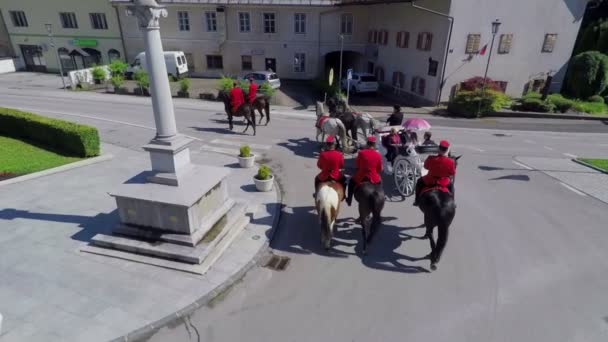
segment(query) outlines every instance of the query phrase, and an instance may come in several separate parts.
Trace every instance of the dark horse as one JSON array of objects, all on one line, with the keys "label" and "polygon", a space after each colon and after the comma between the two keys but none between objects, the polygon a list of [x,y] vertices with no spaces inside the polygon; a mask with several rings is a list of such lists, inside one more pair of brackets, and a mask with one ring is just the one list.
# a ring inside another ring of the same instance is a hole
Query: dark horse
[{"label": "dark horse", "polygon": [[[456,208],[454,194],[436,189],[432,189],[420,194],[419,203],[419,207],[424,214],[424,224],[426,228],[425,238],[429,239],[431,248],[431,252],[428,256],[430,263],[431,270],[436,270],[437,266],[447,242],[449,228],[455,216]],[[438,227],[438,236],[436,244],[433,235],[433,228]],[[457,167],[457,161],[462,156],[454,157],[450,156],[454,161]]]},{"label": "dark horse", "polygon": [[252,126],[254,131],[253,135],[256,136],[256,129],[255,112],[253,108],[247,102],[239,107],[236,113],[232,113],[230,100],[230,96],[228,92],[220,91],[218,97],[224,104],[226,112],[228,116],[230,130],[233,130],[233,117],[244,117],[247,124],[245,129],[243,133],[247,131],[250,125]]},{"label": "dark horse", "polygon": [[268,125],[270,120],[270,98],[269,98],[265,96],[257,96],[252,105],[253,109],[258,111],[260,115],[260,119],[258,124],[262,124],[262,120],[266,115],[266,124],[264,125]]},{"label": "dark horse", "polygon": [[330,115],[330,117],[334,117],[340,119],[344,125],[346,129],[348,135],[351,140],[356,141],[357,139],[357,133],[356,114],[347,110],[348,108],[346,104],[343,100],[331,97],[333,98],[327,99],[327,104]]},{"label": "dark horse", "polygon": [[382,184],[372,184],[368,182],[363,182],[355,189],[354,196],[358,203],[359,219],[358,219],[362,226],[363,246],[363,254],[367,254],[367,245],[371,240],[373,236],[381,224],[381,213],[384,207],[385,201],[385,196]]}]

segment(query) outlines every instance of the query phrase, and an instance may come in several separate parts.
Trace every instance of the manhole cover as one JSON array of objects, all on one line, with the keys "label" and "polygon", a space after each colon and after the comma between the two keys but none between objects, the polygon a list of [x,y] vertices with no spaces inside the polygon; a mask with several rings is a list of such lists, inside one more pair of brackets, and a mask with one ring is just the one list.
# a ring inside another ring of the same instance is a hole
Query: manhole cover
[{"label": "manhole cover", "polygon": [[290,261],[290,258],[285,256],[272,255],[264,267],[266,267],[273,270],[280,271],[284,271],[287,267]]}]

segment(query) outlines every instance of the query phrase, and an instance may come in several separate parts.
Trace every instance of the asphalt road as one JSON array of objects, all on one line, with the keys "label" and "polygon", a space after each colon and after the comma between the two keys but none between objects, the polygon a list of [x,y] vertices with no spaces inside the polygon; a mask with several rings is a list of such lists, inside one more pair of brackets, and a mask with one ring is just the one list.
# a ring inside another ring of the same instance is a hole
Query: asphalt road
[{"label": "asphalt road", "polygon": [[[446,250],[437,272],[428,272],[428,260],[415,260],[429,253],[428,242],[415,237],[423,235],[421,213],[411,205],[411,199],[390,198],[383,213],[385,220],[366,257],[361,256],[359,245],[360,229],[352,222],[356,208],[343,208],[333,249],[327,254],[320,246],[317,219],[312,206],[312,183],[316,168],[313,120],[300,113],[274,115],[270,127],[260,127],[256,137],[227,133],[223,115],[211,105],[182,101],[176,111],[179,130],[198,139],[193,149],[209,149],[226,152],[243,142],[249,142],[265,153],[282,184],[285,204],[278,231],[271,245],[275,253],[291,257],[288,269],[280,273],[261,267],[254,269],[228,293],[178,324],[161,330],[149,341],[452,341],[608,341],[607,251],[608,235],[605,227],[608,217],[606,204],[590,197],[582,197],[544,174],[524,168],[512,160],[516,156],[607,156],[608,134],[565,132],[580,131],[580,123],[557,123],[558,127],[541,125],[561,132],[524,132],[530,123],[520,119],[510,122],[511,131],[434,126],[436,139],[450,139],[456,153],[463,155],[459,165],[457,183],[458,209]],[[46,91],[0,89],[1,106],[21,108],[47,115],[95,125],[100,129],[103,141],[137,149],[153,135],[153,121],[148,99],[106,95],[76,93],[62,94]]]}]

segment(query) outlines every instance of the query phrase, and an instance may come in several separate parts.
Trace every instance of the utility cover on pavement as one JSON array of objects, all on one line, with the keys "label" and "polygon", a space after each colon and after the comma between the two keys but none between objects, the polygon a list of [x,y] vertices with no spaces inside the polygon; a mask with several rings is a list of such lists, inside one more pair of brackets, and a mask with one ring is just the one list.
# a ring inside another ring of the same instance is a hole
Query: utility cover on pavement
[{"label": "utility cover on pavement", "polygon": [[290,261],[290,258],[285,256],[271,255],[270,259],[268,261],[264,267],[266,267],[270,269],[278,271],[282,271],[286,269]]}]

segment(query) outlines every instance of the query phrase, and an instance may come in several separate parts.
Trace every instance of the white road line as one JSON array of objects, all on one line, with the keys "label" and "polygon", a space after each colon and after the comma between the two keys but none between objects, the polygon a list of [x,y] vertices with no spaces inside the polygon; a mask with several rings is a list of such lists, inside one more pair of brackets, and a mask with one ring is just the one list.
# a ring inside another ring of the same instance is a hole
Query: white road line
[{"label": "white road line", "polygon": [[562,182],[560,182],[561,185],[567,189],[581,196],[585,197],[588,196],[584,193],[576,189],[569,185]]},{"label": "white road line", "polygon": [[571,158],[576,158],[579,157],[573,154],[567,153],[563,153],[564,156]]},{"label": "white road line", "polygon": [[215,139],[211,141],[208,143],[215,144],[224,145],[235,146],[239,147],[243,145],[247,145],[251,147],[253,149],[268,150],[272,148],[272,146],[266,145],[254,144],[250,144],[244,141],[231,141],[223,139]]},{"label": "white road line", "polygon": [[543,146],[546,150],[553,151],[554,149],[550,147],[546,146]]},{"label": "white road line", "polygon": [[512,161],[513,163],[525,169],[529,170],[533,170],[534,169],[530,167],[517,161],[513,160]]}]

